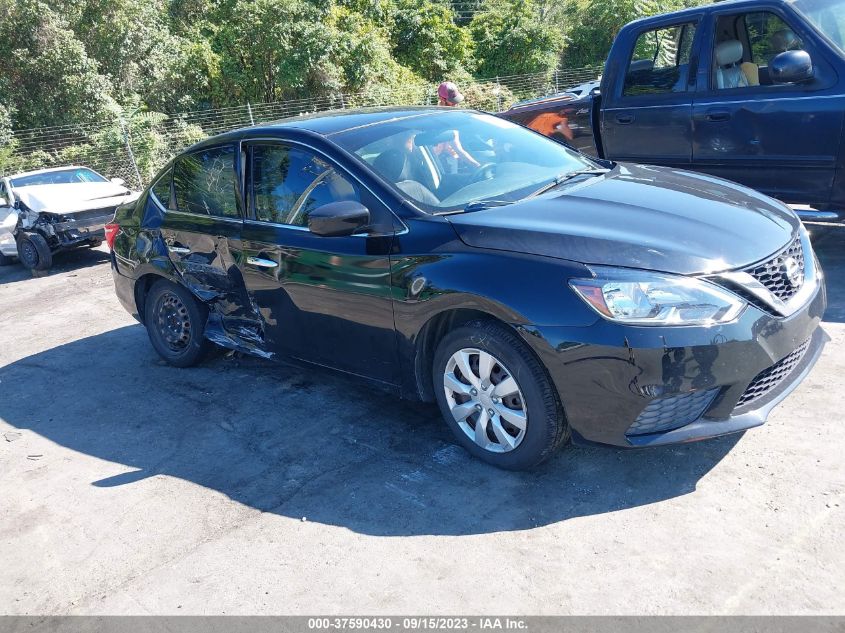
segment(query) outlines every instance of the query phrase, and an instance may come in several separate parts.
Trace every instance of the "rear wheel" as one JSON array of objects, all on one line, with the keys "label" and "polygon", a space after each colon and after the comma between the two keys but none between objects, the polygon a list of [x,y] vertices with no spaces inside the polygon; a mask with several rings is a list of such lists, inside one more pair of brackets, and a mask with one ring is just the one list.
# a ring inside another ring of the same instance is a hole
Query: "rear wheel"
[{"label": "rear wheel", "polygon": [[495,466],[515,470],[533,467],[549,457],[569,438],[569,428],[556,392],[544,368],[524,342],[511,330],[494,321],[475,321],[449,332],[440,343],[435,354],[433,374],[437,400],[444,417],[460,443],[472,454]]},{"label": "rear wheel", "polygon": [[172,365],[179,367],[186,367],[194,365],[204,357],[212,345],[204,336],[204,330],[208,315],[207,308],[193,297],[184,287],[164,280],[155,283],[150,290],[145,302],[145,323],[151,343],[162,358]]},{"label": "rear wheel", "polygon": [[18,257],[22,265],[31,270],[41,271],[49,269],[52,264],[52,254],[49,246],[45,238],[38,233],[32,232],[21,232],[17,239],[17,247]]}]

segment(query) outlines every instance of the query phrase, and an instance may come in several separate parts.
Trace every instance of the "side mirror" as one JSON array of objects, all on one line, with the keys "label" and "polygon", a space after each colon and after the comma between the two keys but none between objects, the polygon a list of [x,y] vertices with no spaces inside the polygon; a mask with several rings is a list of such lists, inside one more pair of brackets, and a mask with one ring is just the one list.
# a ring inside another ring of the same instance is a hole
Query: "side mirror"
[{"label": "side mirror", "polygon": [[813,78],[813,66],[812,61],[808,53],[803,50],[789,50],[781,53],[775,56],[771,61],[769,65],[769,74],[772,81],[779,84],[804,82]]},{"label": "side mirror", "polygon": [[370,211],[358,201],[340,201],[323,205],[313,210],[308,217],[308,228],[314,234],[326,237],[349,236],[370,224]]},{"label": "side mirror", "polygon": [[123,179],[118,177],[110,178],[110,182],[116,185],[121,186],[125,185],[126,183],[127,182]]}]

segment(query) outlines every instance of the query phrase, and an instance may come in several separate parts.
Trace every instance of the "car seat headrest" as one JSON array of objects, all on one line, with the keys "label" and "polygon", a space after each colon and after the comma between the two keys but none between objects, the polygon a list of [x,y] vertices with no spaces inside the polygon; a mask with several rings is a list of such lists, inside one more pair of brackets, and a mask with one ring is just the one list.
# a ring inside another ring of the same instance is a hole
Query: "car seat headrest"
[{"label": "car seat headrest", "polygon": [[715,51],[716,61],[718,66],[726,66],[734,64],[740,61],[743,55],[743,44],[738,40],[729,40],[719,43],[716,47]]}]

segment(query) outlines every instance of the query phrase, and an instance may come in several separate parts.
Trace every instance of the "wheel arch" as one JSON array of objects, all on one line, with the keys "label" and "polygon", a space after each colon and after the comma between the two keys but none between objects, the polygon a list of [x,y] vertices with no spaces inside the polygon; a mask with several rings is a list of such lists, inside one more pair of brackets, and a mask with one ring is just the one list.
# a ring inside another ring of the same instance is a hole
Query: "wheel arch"
[{"label": "wheel arch", "polygon": [[432,373],[434,356],[438,344],[449,332],[474,320],[482,320],[493,321],[513,331],[522,338],[516,326],[501,314],[491,310],[480,309],[476,307],[453,307],[442,310],[428,319],[419,331],[415,341],[414,366],[414,373],[416,394],[423,402],[435,402]]},{"label": "wheel arch", "polygon": [[172,277],[164,274],[160,271],[149,271],[140,275],[136,280],[134,286],[134,298],[138,317],[141,323],[144,324],[145,314],[146,299],[152,286],[159,280],[163,280],[178,284],[178,281]]}]

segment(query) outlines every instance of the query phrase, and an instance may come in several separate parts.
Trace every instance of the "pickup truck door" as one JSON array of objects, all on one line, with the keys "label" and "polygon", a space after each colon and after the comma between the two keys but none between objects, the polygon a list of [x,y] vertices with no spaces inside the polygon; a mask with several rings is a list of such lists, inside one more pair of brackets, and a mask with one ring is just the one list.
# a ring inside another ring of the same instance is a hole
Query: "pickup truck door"
[{"label": "pickup truck door", "polygon": [[[831,202],[842,132],[845,97],[842,78],[838,78],[829,58],[832,54],[829,48],[803,19],[781,4],[771,5],[761,3],[760,7],[741,11],[725,9],[713,12],[704,31],[702,59],[693,109],[693,161],[695,170],[730,179],[787,202],[821,205]],[[801,83],[775,83],[769,71],[770,63],[780,52],[799,49],[807,51],[813,63],[813,78]],[[742,57],[732,64],[724,63],[741,53]],[[724,51],[732,49],[737,52],[726,58]],[[842,195],[837,203],[845,208]]]},{"label": "pickup truck door", "polygon": [[696,52],[699,41],[696,16],[667,21],[650,22],[629,33],[611,51],[608,81],[602,87],[601,134],[605,157],[618,160],[682,167],[689,167],[692,155],[692,128],[691,121]]}]

